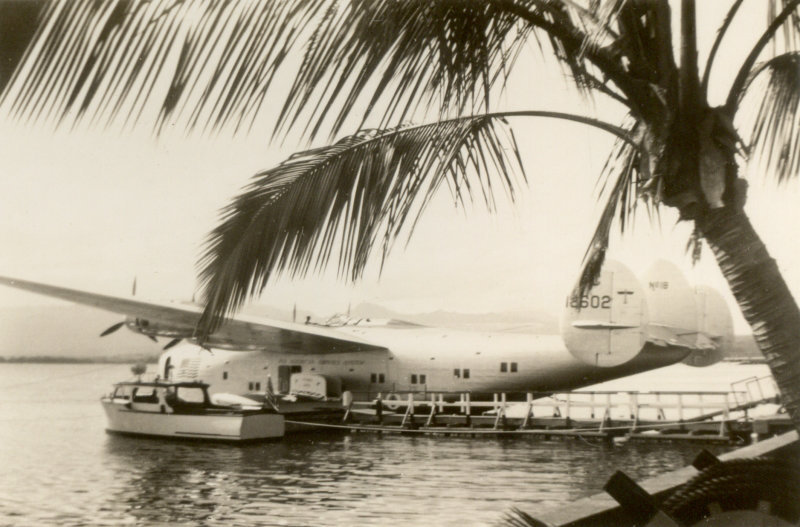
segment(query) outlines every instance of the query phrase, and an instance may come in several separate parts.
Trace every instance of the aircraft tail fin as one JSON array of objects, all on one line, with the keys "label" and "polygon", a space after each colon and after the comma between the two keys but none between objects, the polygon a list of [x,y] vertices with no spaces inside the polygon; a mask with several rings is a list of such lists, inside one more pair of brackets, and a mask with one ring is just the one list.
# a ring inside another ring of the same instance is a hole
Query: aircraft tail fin
[{"label": "aircraft tail fin", "polygon": [[725,301],[716,290],[705,286],[691,287],[684,275],[673,263],[662,260],[654,263],[645,275],[643,280],[650,316],[650,324],[648,328],[648,339],[655,344],[683,346],[694,350],[682,362],[695,366],[708,366],[721,360],[724,348],[729,344],[732,336],[732,324],[729,310]]},{"label": "aircraft tail fin", "polygon": [[587,294],[580,297],[573,295],[568,296],[561,322],[561,333],[567,348],[572,355],[583,362],[594,366],[605,367],[615,366],[628,362],[638,355],[645,343],[645,326],[648,319],[647,308],[642,287],[634,275],[626,266],[619,262],[608,260],[604,265],[598,281]]},{"label": "aircraft tail fin", "polygon": [[733,345],[733,324],[731,314],[727,303],[718,291],[708,286],[697,286],[695,296],[698,318],[698,349],[692,352],[682,363],[698,367],[705,367],[720,361],[724,356],[724,351]]}]

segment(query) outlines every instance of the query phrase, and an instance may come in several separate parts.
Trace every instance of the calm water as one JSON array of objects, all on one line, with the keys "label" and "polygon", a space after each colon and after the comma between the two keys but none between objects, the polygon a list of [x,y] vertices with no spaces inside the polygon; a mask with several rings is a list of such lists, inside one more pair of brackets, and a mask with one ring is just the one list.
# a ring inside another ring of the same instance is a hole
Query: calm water
[{"label": "calm water", "polygon": [[[633,444],[610,448],[581,441],[546,441],[534,439],[468,439],[359,435],[308,436],[243,447],[135,439],[107,435],[99,398],[114,381],[129,377],[128,366],[0,364],[0,525],[316,525],[483,525],[495,523],[509,508],[516,506],[535,515],[537,510],[600,491],[605,480],[618,468],[639,479],[688,464],[701,447],[695,445]],[[753,374],[753,367],[717,365],[725,370],[693,370],[700,380],[732,375],[733,380],[764,372],[763,366]],[[641,389],[663,389],[652,382],[673,377],[686,383],[684,369],[642,378]]]}]

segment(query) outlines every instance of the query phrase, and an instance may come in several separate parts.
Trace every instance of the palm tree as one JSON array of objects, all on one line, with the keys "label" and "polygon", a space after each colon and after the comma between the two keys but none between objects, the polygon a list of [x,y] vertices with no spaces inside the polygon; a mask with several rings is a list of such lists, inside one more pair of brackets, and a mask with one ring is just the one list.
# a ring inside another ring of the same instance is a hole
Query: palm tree
[{"label": "palm tree", "polygon": [[[760,37],[741,65],[724,100],[712,107],[707,92],[716,57],[743,0],[732,1],[700,74],[694,0],[680,1],[680,35],[672,36],[672,7],[667,0],[357,0],[248,2],[243,0],[174,1],[54,1],[46,7],[37,36],[3,96],[2,108],[18,120],[81,124],[152,124],[157,133],[167,124],[210,131],[247,131],[286,71],[288,57],[303,53],[274,128],[279,136],[296,129],[312,140],[327,132],[331,138],[355,121],[361,130],[330,145],[299,152],[277,166],[256,175],[250,185],[223,210],[220,224],[209,236],[199,271],[206,305],[200,329],[209,332],[250,296],[260,293],[275,273],[302,275],[335,259],[341,275],[357,280],[376,246],[385,257],[404,225],[410,229],[436,190],[446,184],[458,200],[477,199],[492,207],[498,189],[513,194],[524,175],[508,119],[523,117],[568,119],[600,128],[619,138],[602,175],[608,198],[586,254],[578,290],[585,291],[601,268],[613,224],[625,229],[640,202],[653,209],[670,206],[695,227],[690,244],[696,253],[702,239],[709,245],[781,389],[786,409],[800,430],[800,311],[776,265],[745,214],[746,184],[738,175],[745,160],[754,160],[780,183],[800,172],[800,25],[799,0],[775,0]],[[588,97],[606,99],[624,107],[629,117],[619,126],[584,116],[542,111],[499,112],[490,110],[492,96],[508,77],[525,45],[532,41],[561,64],[569,81]],[[751,127],[740,124],[748,93],[760,95]],[[413,126],[406,123],[436,110],[438,121]],[[674,40],[680,52],[677,62],[673,54]]]}]

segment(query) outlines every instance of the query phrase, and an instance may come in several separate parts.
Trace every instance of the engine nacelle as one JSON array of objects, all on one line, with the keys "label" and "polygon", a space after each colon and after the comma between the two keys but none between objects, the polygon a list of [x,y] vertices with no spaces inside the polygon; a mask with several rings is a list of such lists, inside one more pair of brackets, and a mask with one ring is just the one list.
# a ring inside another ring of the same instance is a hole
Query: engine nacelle
[{"label": "engine nacelle", "polygon": [[195,330],[194,326],[188,325],[180,325],[176,323],[162,324],[147,319],[128,316],[125,321],[126,326],[132,331],[153,337],[182,338],[190,338],[194,336]]},{"label": "engine nacelle", "polygon": [[569,352],[584,363],[600,367],[611,367],[626,363],[636,357],[643,349],[646,339],[645,327],[648,321],[648,311],[642,287],[629,268],[617,261],[606,261],[597,282],[587,294],[581,297],[574,295],[568,296],[561,322],[561,335]]}]

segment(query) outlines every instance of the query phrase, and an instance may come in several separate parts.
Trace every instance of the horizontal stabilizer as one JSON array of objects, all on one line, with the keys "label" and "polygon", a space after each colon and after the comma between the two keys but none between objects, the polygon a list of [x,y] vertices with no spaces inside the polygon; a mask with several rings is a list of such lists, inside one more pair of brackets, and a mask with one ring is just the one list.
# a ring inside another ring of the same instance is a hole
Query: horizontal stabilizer
[{"label": "horizontal stabilizer", "polygon": [[620,329],[635,328],[639,325],[633,325],[620,323],[616,323],[595,321],[587,321],[579,320],[571,323],[572,326],[576,328],[589,329]]}]

